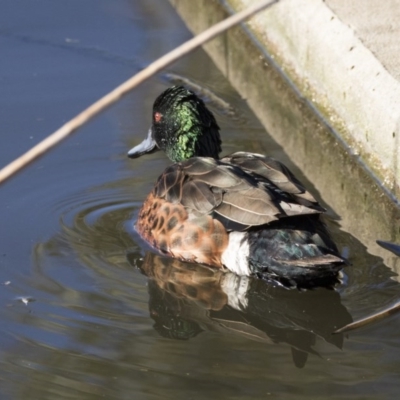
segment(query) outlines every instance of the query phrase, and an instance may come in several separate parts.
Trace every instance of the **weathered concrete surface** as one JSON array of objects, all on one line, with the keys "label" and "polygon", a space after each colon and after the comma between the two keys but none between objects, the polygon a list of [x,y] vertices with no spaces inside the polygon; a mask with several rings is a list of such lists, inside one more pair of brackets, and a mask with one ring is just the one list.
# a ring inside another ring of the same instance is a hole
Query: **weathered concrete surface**
[{"label": "weathered concrete surface", "polygon": [[[204,47],[218,66],[248,103],[265,127],[318,190],[331,209],[341,216],[341,228],[350,232],[366,246],[371,253],[381,256],[392,269],[400,272],[400,261],[375,244],[375,239],[381,239],[400,242],[399,211],[382,191],[374,178],[359,167],[360,155],[377,176],[386,181],[387,187],[396,193],[395,175],[398,183],[398,162],[400,95],[398,82],[357,36],[355,31],[343,22],[326,4],[319,0],[280,0],[280,2],[255,18],[245,27],[233,28]],[[225,18],[235,9],[239,9],[256,0],[170,0],[193,32],[198,33]],[[268,150],[260,147],[257,151],[268,154]],[[350,243],[343,243],[343,246],[356,247]],[[371,0],[364,0],[364,7]]]},{"label": "weathered concrete surface", "polygon": [[[382,181],[388,189],[397,194],[400,180],[399,162],[400,112],[399,54],[400,0],[366,0],[362,2],[351,2],[343,0],[282,0],[268,10],[255,16],[250,23],[250,28],[288,74],[302,93],[311,100],[339,133],[355,154],[359,154],[362,159]],[[257,0],[230,0],[229,2],[236,11],[243,8]]]},{"label": "weathered concrete surface", "polygon": [[332,10],[343,23],[349,26],[360,40],[373,54],[396,80],[400,80],[400,56],[399,52],[400,48],[400,1],[396,0],[364,0],[360,2],[344,0],[325,0],[325,4]]}]

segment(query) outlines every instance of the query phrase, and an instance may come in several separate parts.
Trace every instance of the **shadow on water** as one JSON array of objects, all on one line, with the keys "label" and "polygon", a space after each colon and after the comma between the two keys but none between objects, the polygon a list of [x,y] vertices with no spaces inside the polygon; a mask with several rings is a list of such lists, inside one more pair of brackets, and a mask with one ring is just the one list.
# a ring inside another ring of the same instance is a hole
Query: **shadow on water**
[{"label": "shadow on water", "polygon": [[267,344],[285,343],[290,345],[294,364],[298,367],[304,367],[309,354],[319,355],[314,348],[317,336],[341,349],[344,335],[332,335],[333,330],[352,321],[351,317],[346,308],[341,304],[340,295],[333,290],[323,289],[308,291],[289,290],[267,284],[260,280],[217,271],[198,265],[185,263],[148,252],[140,268],[149,279],[148,287],[149,293],[149,307],[150,315],[155,322],[154,327],[160,335],[173,339],[184,340],[193,338],[204,330],[233,335]]}]

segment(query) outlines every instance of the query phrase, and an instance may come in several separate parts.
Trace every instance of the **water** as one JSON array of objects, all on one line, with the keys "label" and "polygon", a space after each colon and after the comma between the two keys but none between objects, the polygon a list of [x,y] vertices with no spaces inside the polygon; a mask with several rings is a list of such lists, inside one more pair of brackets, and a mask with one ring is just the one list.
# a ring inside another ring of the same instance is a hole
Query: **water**
[{"label": "water", "polygon": [[[362,399],[394,398],[399,390],[400,352],[398,341],[399,315],[367,328],[344,335],[331,336],[332,330],[388,304],[399,296],[400,290],[393,273],[380,258],[369,254],[365,245],[341,229],[340,220],[328,222],[341,249],[348,251],[352,262],[336,291],[320,289],[306,292],[289,291],[270,287],[258,281],[218,273],[206,268],[181,263],[154,255],[134,232],[132,225],[139,208],[158,175],[170,163],[161,152],[134,160],[126,159],[126,151],[143,138],[149,126],[152,101],[177,78],[163,73],[138,88],[131,95],[1,187],[0,274],[0,388],[1,399],[80,399],[233,398],[270,398],[300,399],[332,397]],[[191,37],[167,1],[57,1],[0,0],[0,45],[2,50],[0,111],[1,137],[0,158],[2,166],[32,146],[93,101],[162,54]],[[201,49],[172,66],[166,73],[179,75],[211,90],[233,106],[234,117],[211,103],[223,132],[224,154],[238,150],[263,151],[285,162],[302,179],[302,174],[264,130],[243,101],[220,74]]]}]

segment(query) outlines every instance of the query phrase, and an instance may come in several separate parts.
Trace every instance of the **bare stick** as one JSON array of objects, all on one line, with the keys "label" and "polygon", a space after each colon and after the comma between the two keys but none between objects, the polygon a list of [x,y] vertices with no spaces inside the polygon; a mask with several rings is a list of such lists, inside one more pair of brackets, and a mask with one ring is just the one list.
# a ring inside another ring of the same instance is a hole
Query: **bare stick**
[{"label": "bare stick", "polygon": [[343,333],[347,332],[369,325],[400,311],[400,301],[396,301],[395,303],[382,310],[371,315],[355,321],[349,324],[344,326],[341,328],[334,331],[333,334]]},{"label": "bare stick", "polygon": [[50,149],[98,114],[117,101],[134,88],[161,70],[177,60],[231,27],[241,22],[261,10],[274,4],[280,0],[262,0],[256,4],[226,19],[215,25],[171,51],[157,60],[90,106],[56,131],[24,154],[0,170],[0,184],[38,157]]}]

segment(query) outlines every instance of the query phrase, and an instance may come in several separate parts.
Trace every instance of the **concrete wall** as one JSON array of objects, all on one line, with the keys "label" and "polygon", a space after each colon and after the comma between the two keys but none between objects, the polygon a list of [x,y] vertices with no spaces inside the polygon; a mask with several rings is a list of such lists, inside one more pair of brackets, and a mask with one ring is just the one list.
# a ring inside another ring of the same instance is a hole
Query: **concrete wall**
[{"label": "concrete wall", "polygon": [[[381,62],[362,42],[352,27],[348,26],[321,0],[282,0],[267,11],[255,16],[250,23],[250,29],[265,46],[268,52],[274,56],[281,68],[285,70],[299,89],[316,107],[339,133],[354,154],[358,154],[384,184],[389,189],[397,194],[400,180],[399,162],[400,128],[400,83],[388,71]],[[257,0],[232,0],[228,1],[236,11],[243,8]],[[359,3],[358,8],[368,8],[372,2]],[[388,34],[385,39],[392,41],[392,37]],[[393,40],[399,41],[397,34]],[[333,6],[337,1],[330,0]]]}]

